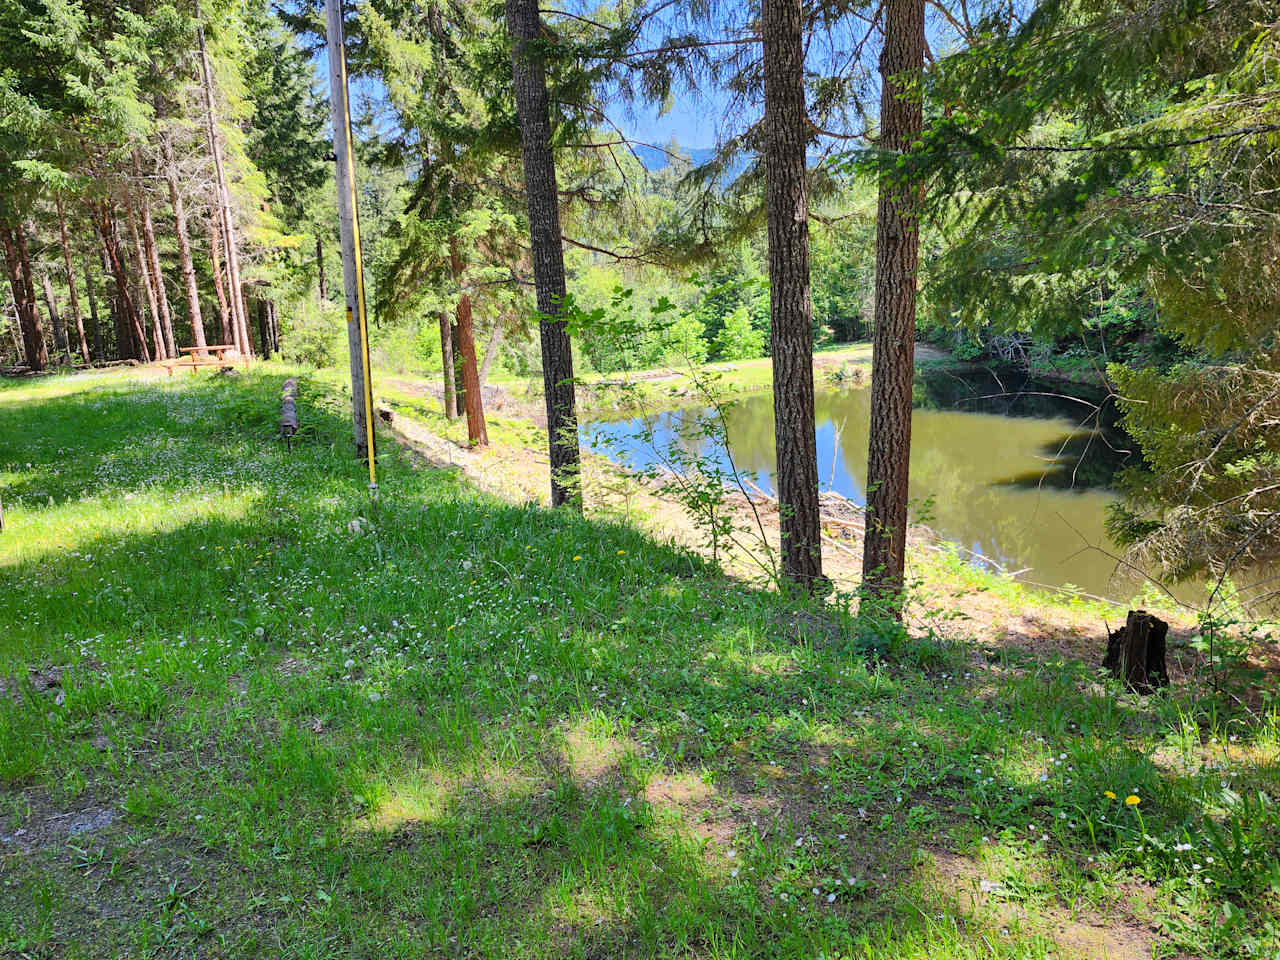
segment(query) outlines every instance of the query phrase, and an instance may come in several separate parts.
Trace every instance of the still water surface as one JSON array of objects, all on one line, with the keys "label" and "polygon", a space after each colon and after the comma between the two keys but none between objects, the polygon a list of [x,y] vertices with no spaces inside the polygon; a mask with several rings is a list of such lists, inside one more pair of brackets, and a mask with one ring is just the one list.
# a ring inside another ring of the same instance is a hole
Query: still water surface
[{"label": "still water surface", "polygon": [[[935,376],[917,383],[911,457],[911,492],[917,517],[923,517],[939,535],[1027,580],[1053,586],[1070,586],[1123,601],[1135,592],[1132,580],[1114,577],[1114,562],[1088,545],[1110,546],[1104,530],[1105,509],[1115,496],[1108,487],[1117,469],[1131,458],[1128,440],[1109,423],[1099,427],[1092,406],[1060,396],[1062,388],[1027,382],[999,381],[985,374]],[[865,505],[870,389],[820,391],[816,399],[817,442],[820,485]],[[583,428],[584,440],[599,451],[636,468],[665,463],[661,452],[709,410],[695,408],[641,418],[592,421]],[[775,468],[772,396],[758,393],[741,399],[728,412],[728,440],[737,470],[771,493]],[[725,451],[686,437],[681,443],[727,466]],[[639,436],[646,423],[653,429],[653,443]]]}]

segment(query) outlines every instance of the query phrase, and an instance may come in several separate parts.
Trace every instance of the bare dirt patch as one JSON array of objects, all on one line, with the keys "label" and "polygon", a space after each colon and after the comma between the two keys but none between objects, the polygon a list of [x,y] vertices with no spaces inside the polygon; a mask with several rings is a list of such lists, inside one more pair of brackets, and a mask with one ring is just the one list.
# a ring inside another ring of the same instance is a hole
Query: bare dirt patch
[{"label": "bare dirt patch", "polygon": [[44,794],[29,791],[21,798],[29,813],[17,823],[11,824],[8,829],[0,829],[0,856],[9,853],[29,853],[55,848],[67,840],[106,829],[124,815],[118,807],[88,797],[66,807],[56,804]]},{"label": "bare dirt patch", "polygon": [[1151,928],[1141,923],[1131,914],[1114,912],[1083,919],[1059,904],[1037,904],[1034,914],[1016,901],[1005,899],[1006,891],[999,878],[985,877],[979,863],[969,858],[945,851],[929,851],[930,861],[922,868],[925,883],[950,900],[957,910],[974,919],[1001,930],[1016,928],[1033,931],[1052,940],[1057,946],[1063,960],[1150,960],[1156,937]]}]

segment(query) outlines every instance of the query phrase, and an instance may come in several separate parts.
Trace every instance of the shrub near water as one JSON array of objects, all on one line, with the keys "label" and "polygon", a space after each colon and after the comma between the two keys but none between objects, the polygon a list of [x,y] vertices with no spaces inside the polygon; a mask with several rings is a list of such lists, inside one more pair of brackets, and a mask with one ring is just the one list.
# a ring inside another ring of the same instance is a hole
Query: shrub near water
[{"label": "shrub near water", "polygon": [[92,956],[390,956],[1027,957],[1062,956],[1050,939],[1071,915],[1147,938],[1115,891],[1137,891],[1153,905],[1157,950],[1219,957],[1275,953],[1275,722],[1210,715],[1169,695],[1141,705],[1090,691],[1091,667],[1003,657],[991,664],[962,647],[891,638],[871,651],[851,620],[732,583],[698,557],[657,544],[625,526],[496,502],[446,472],[414,470],[384,442],[378,503],[370,503],[340,398],[303,376],[302,439],[290,453],[273,435],[284,369],[232,379],[201,377],[149,386],[117,377],[54,380],[0,389],[0,460],[9,523],[0,543],[0,856],[0,952]]}]

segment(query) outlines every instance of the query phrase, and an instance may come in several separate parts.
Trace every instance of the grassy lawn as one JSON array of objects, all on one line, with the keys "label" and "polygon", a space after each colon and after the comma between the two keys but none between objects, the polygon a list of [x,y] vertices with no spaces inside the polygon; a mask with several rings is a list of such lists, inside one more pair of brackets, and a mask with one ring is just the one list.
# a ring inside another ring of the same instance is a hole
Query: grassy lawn
[{"label": "grassy lawn", "polygon": [[268,365],[246,376],[143,381],[129,374],[53,378],[0,386],[0,488],[6,512],[0,568],[0,957],[566,957],[827,958],[1274,957],[1279,955],[1280,722],[1273,707],[1234,711],[1200,691],[1173,690],[1141,702],[1100,681],[1093,666],[868,630],[838,608],[808,609],[729,579],[694,554],[649,540],[630,526],[492,500],[449,471],[421,470],[384,442],[378,503],[371,503],[333,380],[302,376],[302,435],[290,452],[275,436],[280,382],[290,371]]}]

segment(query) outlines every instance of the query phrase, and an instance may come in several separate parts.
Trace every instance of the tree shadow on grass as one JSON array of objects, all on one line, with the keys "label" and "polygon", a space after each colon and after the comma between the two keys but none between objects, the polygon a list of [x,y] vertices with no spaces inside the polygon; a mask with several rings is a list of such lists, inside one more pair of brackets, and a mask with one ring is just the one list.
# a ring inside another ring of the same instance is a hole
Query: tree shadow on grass
[{"label": "tree shadow on grass", "polygon": [[[986,848],[1019,855],[1052,878],[1038,896],[1056,905],[1098,858],[1158,881],[1188,869],[1174,856],[1140,860],[1117,827],[1135,815],[1101,793],[1139,791],[1151,833],[1171,842],[1202,824],[1219,771],[1206,766],[1198,737],[1181,768],[1153,763],[1146,747],[1169,727],[1168,709],[1124,701],[1068,665],[975,665],[964,650],[942,648],[896,662],[868,662],[845,620],[823,644],[792,642],[793,609],[777,596],[727,581],[696,557],[619,526],[489,500],[442,473],[415,472],[389,452],[381,501],[374,510],[349,460],[319,444],[282,459],[241,506],[164,529],[86,539],[90,560],[57,551],[0,569],[0,608],[17,627],[3,652],[17,695],[0,700],[0,798],[18,821],[25,797],[92,798],[128,815],[84,843],[171,851],[127,860],[116,874],[61,842],[26,863],[0,905],[25,928],[36,924],[40,872],[58,877],[49,943],[123,944],[122,954],[169,931],[160,953],[230,955],[260,948],[283,955],[778,956],[853,953],[871,935],[882,957],[967,955],[985,932],[962,923],[959,891],[919,892],[922,847],[976,860]],[[189,441],[195,461],[252,455],[253,446],[234,433]],[[89,927],[75,916],[94,888],[137,893]],[[61,702],[20,682],[27,666],[65,665]],[[1276,775],[1259,733],[1259,752],[1232,760],[1243,784]],[[137,444],[150,427],[139,417],[113,449]],[[277,384],[263,380],[253,402],[268,409]],[[188,477],[166,495],[204,496]],[[307,413],[337,431],[339,417],[319,408]],[[77,489],[109,497],[113,479]],[[1125,923],[1100,902],[1102,921]]]}]

